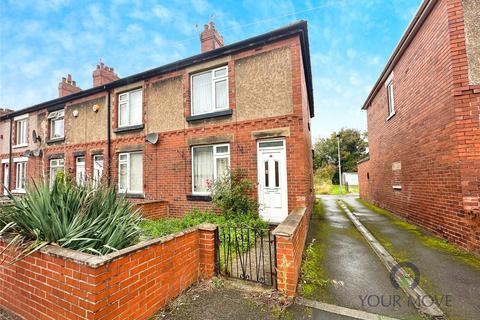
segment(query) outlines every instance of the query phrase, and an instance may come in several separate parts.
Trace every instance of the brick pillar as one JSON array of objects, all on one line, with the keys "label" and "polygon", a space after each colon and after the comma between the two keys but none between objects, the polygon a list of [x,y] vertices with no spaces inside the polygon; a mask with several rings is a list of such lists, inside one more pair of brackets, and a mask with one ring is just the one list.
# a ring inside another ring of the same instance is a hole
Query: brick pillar
[{"label": "brick pillar", "polygon": [[215,231],[217,230],[217,226],[213,224],[206,223],[199,226],[200,238],[199,236],[200,259],[200,274],[204,279],[208,279],[214,276],[215,272]]},{"label": "brick pillar", "polygon": [[280,235],[276,235],[276,246],[277,280],[277,284],[278,290],[284,294],[289,297],[295,295],[298,277],[298,273],[296,269],[294,253],[294,244],[292,240],[292,237]]}]

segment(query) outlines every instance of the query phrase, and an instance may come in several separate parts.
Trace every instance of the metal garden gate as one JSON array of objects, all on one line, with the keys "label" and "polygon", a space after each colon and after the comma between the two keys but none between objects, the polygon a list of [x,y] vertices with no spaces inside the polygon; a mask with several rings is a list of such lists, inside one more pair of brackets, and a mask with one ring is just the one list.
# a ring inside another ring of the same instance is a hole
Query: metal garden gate
[{"label": "metal garden gate", "polygon": [[222,226],[217,229],[215,247],[216,270],[218,274],[229,277],[256,282],[271,286],[276,286],[276,245],[275,236],[271,233],[270,229],[257,228],[238,225],[232,225],[228,226]]}]

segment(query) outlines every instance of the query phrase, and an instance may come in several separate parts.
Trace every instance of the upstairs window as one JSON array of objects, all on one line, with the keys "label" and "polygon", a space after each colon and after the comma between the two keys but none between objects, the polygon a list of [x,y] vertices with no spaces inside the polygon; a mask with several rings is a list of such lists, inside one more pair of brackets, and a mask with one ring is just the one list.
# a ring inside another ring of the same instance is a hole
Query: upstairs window
[{"label": "upstairs window", "polygon": [[125,127],[137,125],[141,125],[143,120],[142,119],[142,91],[143,90],[139,89],[119,94],[118,97],[119,102],[118,105],[118,127]]},{"label": "upstairs window", "polygon": [[390,75],[385,84],[387,92],[387,97],[388,115],[387,120],[391,118],[395,113],[394,102],[394,94],[393,79],[393,75],[394,74]]},{"label": "upstairs window", "polygon": [[125,193],[130,193],[143,194],[143,154],[140,152],[135,152],[131,153],[119,153],[119,192]]},{"label": "upstairs window", "polygon": [[196,115],[209,113],[222,110],[228,109],[228,72],[227,66],[196,74],[191,76],[191,95],[192,115]]},{"label": "upstairs window", "polygon": [[50,139],[59,139],[64,138],[64,110],[60,110],[49,113],[48,118],[50,126]]},{"label": "upstairs window", "polygon": [[27,117],[23,117],[15,121],[15,132],[16,130],[15,139],[15,145],[18,146],[26,146],[27,144],[27,129],[28,119]]},{"label": "upstairs window", "polygon": [[192,168],[193,186],[192,190],[194,194],[210,194],[209,187],[215,180],[220,178],[228,172],[230,160],[229,144],[224,144],[222,145],[200,146],[192,148],[193,160]]}]

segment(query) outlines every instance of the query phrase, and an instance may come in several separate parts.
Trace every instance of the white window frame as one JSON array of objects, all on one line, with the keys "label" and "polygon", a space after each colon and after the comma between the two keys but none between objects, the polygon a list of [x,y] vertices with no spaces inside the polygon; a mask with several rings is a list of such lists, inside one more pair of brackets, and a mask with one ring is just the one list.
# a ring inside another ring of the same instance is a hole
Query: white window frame
[{"label": "white window frame", "polygon": [[[50,130],[50,139],[54,140],[55,139],[60,139],[64,138],[65,134],[65,122],[64,117],[65,119],[65,113],[64,108],[60,110],[54,111],[49,113],[47,119],[49,120]],[[54,123],[57,121],[63,121],[63,131],[61,132],[61,136],[55,137],[54,136],[54,127],[55,129]]]},{"label": "white window frame", "polygon": [[[14,158],[13,160],[15,164],[15,190],[11,191],[14,193],[25,193],[26,191],[27,175],[27,166],[28,158],[26,157],[20,157],[18,158]],[[19,182],[23,180],[21,179],[20,178],[20,174],[19,176],[20,171],[24,176],[23,183],[23,187]]]},{"label": "white window frame", "polygon": [[395,115],[394,95],[394,93],[393,72],[387,79],[385,83],[385,87],[387,91],[387,101],[388,115],[387,120],[388,120]]},{"label": "white window frame", "polygon": [[[229,108],[229,91],[228,70],[228,66],[224,66],[202,72],[191,74],[190,79],[190,94],[191,114],[192,116],[212,113],[217,111],[228,110]],[[200,75],[210,73],[212,74],[212,88],[211,86],[212,102],[213,104],[209,110],[205,112],[201,113],[196,113],[195,110],[193,96],[193,77]],[[222,81],[226,79],[226,86],[227,100],[226,107],[222,108],[217,108],[216,103],[215,84]],[[225,75],[217,77],[214,76],[216,71],[222,70],[224,68],[226,72]]]},{"label": "white window frame", "polygon": [[[131,154],[142,154],[142,162],[143,160],[143,152],[125,152],[123,153],[119,153],[118,156],[118,192],[121,193],[136,194],[143,195],[143,191],[144,177],[142,179],[142,190],[131,190],[130,187],[131,167],[131,163],[130,158]],[[127,166],[127,188],[123,189],[120,186],[120,165],[122,164],[126,164]],[[142,177],[144,173],[144,168],[142,165]],[[122,156],[126,156],[126,159],[122,160],[121,161]]]},{"label": "white window frame", "polygon": [[[75,162],[76,166],[75,167],[76,171],[75,172],[75,176],[76,184],[80,186],[84,186],[86,182],[86,158],[83,156],[79,156],[75,158]],[[79,175],[83,173],[83,176]],[[79,160],[83,160],[83,162],[81,161]]]},{"label": "white window frame", "polygon": [[65,172],[65,161],[63,158],[60,158],[56,159],[51,159],[49,163],[50,167],[49,168],[50,188],[51,186],[52,188],[55,181],[55,176],[52,175],[52,169],[57,168],[62,168],[63,172]]},{"label": "white window frame", "polygon": [[[103,155],[99,154],[101,155],[94,155],[93,158],[92,170],[93,174],[92,173],[93,186],[94,188],[98,188],[100,186],[102,177],[103,177],[104,162],[104,158]],[[101,161],[101,169],[100,171],[96,164],[100,162],[100,160],[96,160],[101,157],[102,158]],[[99,172],[99,174],[96,173]]]},{"label": "white window frame", "polygon": [[[14,118],[15,126],[15,144],[11,147],[16,148],[24,147],[28,146],[28,140],[27,142],[28,132],[28,114],[24,115],[22,115]],[[21,130],[21,135],[19,134],[20,132]]]},{"label": "white window frame", "polygon": [[[118,127],[121,128],[133,126],[137,125],[141,125],[143,122],[143,92],[142,88],[138,88],[140,89],[136,89],[124,92],[118,94],[118,119],[117,117],[118,123]],[[130,117],[131,109],[132,107],[130,103],[130,98],[131,94],[136,92],[140,92],[141,99],[140,101],[140,105],[141,121],[138,123],[132,123]],[[121,114],[120,107],[121,109],[121,104],[125,104],[124,103],[126,104],[128,111],[128,120],[126,124],[122,124],[121,121]],[[120,99],[124,98],[124,100],[123,101]]]},{"label": "white window frame", "polygon": [[[230,169],[230,144],[218,144],[204,145],[192,146],[191,151],[192,157],[191,161],[192,169],[192,195],[210,195],[212,192],[199,192],[195,191],[195,175],[194,168],[195,170],[194,162],[195,154],[194,150],[197,148],[212,147],[213,157],[213,172],[214,178],[213,176],[214,181],[218,179],[217,172],[217,159],[228,158],[228,166]],[[223,153],[217,153],[217,147],[224,147],[225,145],[227,148],[227,152]]]}]

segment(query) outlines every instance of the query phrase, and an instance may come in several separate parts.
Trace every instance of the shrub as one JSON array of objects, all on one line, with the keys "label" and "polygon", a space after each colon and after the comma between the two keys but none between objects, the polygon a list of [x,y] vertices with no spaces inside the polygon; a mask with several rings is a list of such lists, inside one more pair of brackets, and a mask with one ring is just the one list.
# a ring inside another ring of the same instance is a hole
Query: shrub
[{"label": "shrub", "polygon": [[94,189],[90,186],[77,186],[69,179],[58,177],[52,188],[45,184],[33,185],[24,197],[20,198],[9,195],[13,205],[3,208],[7,224],[0,234],[8,232],[14,236],[10,244],[20,245],[23,251],[20,255],[27,254],[48,244],[52,244],[84,252],[101,255],[127,247],[137,242],[140,234],[139,224],[141,220],[141,216],[125,198],[117,194],[114,188],[103,186],[98,189]]},{"label": "shrub", "polygon": [[258,217],[258,213],[259,205],[257,200],[252,196],[256,190],[255,185],[251,180],[246,177],[245,171],[240,169],[236,169],[226,173],[222,178],[214,182],[211,188],[212,203],[219,209],[226,219],[231,219],[239,216],[254,217]]}]

